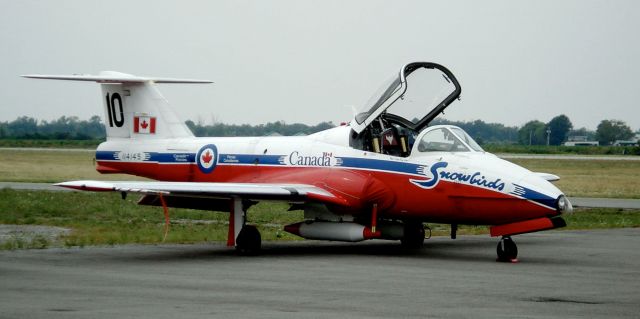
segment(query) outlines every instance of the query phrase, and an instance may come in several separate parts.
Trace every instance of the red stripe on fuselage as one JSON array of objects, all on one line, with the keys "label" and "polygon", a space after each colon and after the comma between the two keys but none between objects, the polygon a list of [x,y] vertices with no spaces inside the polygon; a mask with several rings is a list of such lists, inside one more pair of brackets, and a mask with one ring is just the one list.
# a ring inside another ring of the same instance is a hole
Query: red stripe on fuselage
[{"label": "red stripe on fuselage", "polygon": [[[379,215],[388,218],[413,218],[436,223],[485,224],[496,225],[537,218],[558,215],[556,211],[527,200],[492,190],[460,183],[442,180],[433,189],[423,189],[410,182],[410,179],[417,179],[416,175],[369,170],[334,167],[303,167],[272,165],[240,165],[220,164],[209,174],[201,172],[195,163],[155,163],[111,161],[97,161],[100,167],[163,181],[260,183],[297,183],[317,186],[345,199],[348,203],[348,212],[343,208],[338,212],[355,214],[368,212],[368,205],[373,203],[369,197],[373,191],[380,208]],[[386,193],[378,187],[373,189],[367,185],[376,181],[384,185],[390,192]]]}]

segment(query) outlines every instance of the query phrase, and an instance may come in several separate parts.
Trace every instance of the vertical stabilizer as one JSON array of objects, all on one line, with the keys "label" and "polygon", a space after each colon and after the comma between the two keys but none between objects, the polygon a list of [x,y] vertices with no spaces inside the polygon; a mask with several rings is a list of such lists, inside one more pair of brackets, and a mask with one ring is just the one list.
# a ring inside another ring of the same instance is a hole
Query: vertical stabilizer
[{"label": "vertical stabilizer", "polygon": [[129,138],[138,139],[173,138],[193,137],[192,133],[186,125],[171,108],[168,102],[157,89],[156,83],[212,83],[205,80],[159,78],[140,77],[118,72],[106,71],[97,76],[87,75],[27,75],[23,77],[33,78],[82,81],[94,81],[101,84],[103,109],[105,113],[104,118],[107,139]]}]

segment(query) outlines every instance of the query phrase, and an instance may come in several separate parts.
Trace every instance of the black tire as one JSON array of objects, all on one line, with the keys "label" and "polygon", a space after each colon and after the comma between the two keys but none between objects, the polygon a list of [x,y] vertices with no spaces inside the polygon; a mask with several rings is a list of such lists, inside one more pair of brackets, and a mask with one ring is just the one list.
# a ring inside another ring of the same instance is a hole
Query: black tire
[{"label": "black tire", "polygon": [[401,243],[402,247],[410,249],[418,249],[423,247],[425,236],[425,232],[424,227],[422,223],[418,223],[412,222],[414,223],[405,223],[403,236],[401,239]]},{"label": "black tire", "polygon": [[498,261],[509,262],[514,260],[517,258],[518,252],[517,246],[511,237],[503,237],[498,244],[497,249]]},{"label": "black tire", "polygon": [[245,225],[240,232],[236,241],[236,249],[239,254],[244,255],[255,255],[259,253],[261,248],[261,237],[260,233],[256,227],[251,225]]}]

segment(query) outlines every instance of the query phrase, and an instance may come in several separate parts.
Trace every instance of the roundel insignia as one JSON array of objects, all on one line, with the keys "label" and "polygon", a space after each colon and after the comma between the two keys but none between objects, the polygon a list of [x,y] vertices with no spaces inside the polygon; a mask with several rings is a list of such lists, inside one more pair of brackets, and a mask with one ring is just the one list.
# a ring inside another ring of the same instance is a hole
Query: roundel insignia
[{"label": "roundel insignia", "polygon": [[218,152],[216,146],[212,144],[208,144],[200,148],[201,149],[197,152],[196,161],[198,168],[204,173],[208,173],[212,172],[215,168],[217,163],[218,157]]}]

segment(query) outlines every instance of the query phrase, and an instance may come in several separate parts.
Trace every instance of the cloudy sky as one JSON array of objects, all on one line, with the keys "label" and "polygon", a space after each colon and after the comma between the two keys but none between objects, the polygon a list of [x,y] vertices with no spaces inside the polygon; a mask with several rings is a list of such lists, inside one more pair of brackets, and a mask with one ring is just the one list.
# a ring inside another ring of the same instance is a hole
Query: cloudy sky
[{"label": "cloudy sky", "polygon": [[323,121],[343,122],[352,119],[351,106],[361,106],[378,87],[404,64],[411,61],[431,61],[445,65],[456,75],[462,86],[462,101],[451,104],[445,117],[454,120],[480,120],[518,126],[534,118],[546,122],[556,115],[567,114],[576,127],[595,128],[601,119],[623,119],[635,130],[640,129],[640,1],[406,1],[100,1],[94,0],[57,1],[0,0],[0,122],[24,115],[50,120],[67,114],[86,119],[95,114],[102,115],[99,89],[96,84],[22,79],[17,75],[33,73],[50,74],[96,73],[103,70],[113,70],[140,75],[211,79],[214,85],[162,85],[161,90],[183,118],[205,122],[245,123],[256,124],[280,120],[313,124]]}]

